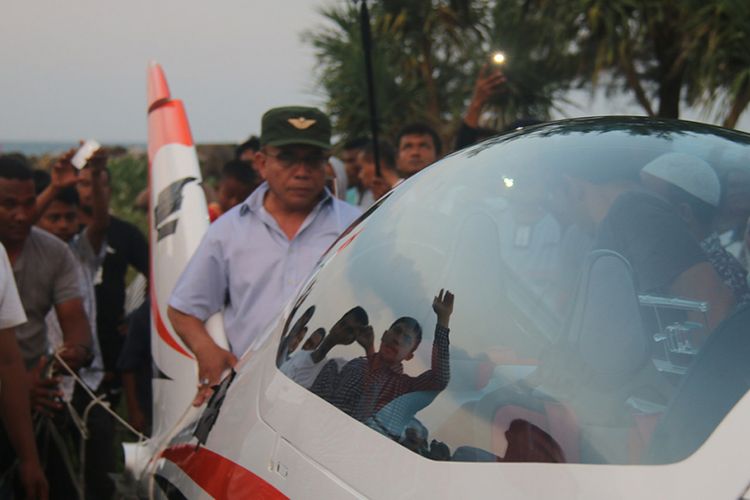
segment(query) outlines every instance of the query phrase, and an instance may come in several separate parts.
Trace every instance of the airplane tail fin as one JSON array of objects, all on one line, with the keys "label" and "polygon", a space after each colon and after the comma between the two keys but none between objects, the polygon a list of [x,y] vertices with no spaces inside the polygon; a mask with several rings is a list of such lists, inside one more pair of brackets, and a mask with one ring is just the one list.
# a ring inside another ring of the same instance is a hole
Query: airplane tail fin
[{"label": "airplane tail fin", "polygon": [[[169,432],[188,408],[196,394],[197,366],[194,356],[176,334],[167,318],[167,303],[176,282],[209,226],[208,209],[204,192],[200,184],[202,179],[195,148],[183,102],[171,98],[170,92],[162,67],[152,62],[148,68],[147,91],[148,121],[149,195],[150,293],[152,358],[154,362],[153,384],[153,435],[158,436]],[[220,312],[207,322],[207,327],[217,345],[227,348]]]}]

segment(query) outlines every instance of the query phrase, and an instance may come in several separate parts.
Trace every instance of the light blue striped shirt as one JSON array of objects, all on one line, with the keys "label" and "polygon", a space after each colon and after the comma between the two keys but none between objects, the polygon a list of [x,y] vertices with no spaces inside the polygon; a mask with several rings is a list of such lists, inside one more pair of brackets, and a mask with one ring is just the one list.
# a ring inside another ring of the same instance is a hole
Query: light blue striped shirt
[{"label": "light blue striped shirt", "polygon": [[270,322],[274,320],[299,286],[312,270],[320,257],[329,247],[340,233],[360,215],[359,209],[335,198],[326,190],[324,198],[314,207],[293,239],[289,240],[275,220],[264,208],[263,201],[269,186],[264,182],[245,201],[223,215],[212,224],[177,282],[170,298],[169,306],[205,321],[224,307],[224,328],[233,353],[240,356],[250,347],[256,348]]}]

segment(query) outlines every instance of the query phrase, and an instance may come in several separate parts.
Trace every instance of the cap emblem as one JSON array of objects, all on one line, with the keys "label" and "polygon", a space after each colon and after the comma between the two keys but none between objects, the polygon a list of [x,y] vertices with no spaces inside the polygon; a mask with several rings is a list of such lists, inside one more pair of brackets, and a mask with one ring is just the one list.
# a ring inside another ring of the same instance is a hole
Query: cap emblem
[{"label": "cap emblem", "polygon": [[303,117],[296,118],[291,118],[287,121],[294,127],[299,130],[305,130],[309,128],[315,124],[316,120],[312,119],[308,119]]}]

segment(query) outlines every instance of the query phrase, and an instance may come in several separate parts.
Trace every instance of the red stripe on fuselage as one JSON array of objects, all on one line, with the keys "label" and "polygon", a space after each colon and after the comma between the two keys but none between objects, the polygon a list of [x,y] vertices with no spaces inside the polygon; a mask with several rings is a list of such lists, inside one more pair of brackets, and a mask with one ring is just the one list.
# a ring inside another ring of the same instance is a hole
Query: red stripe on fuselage
[{"label": "red stripe on fuselage", "polygon": [[178,445],[166,449],[162,454],[164,458],[174,463],[208,494],[217,499],[225,499],[246,498],[275,500],[288,498],[266,481],[238,464],[212,451],[202,447],[197,448],[193,445]]},{"label": "red stripe on fuselage", "polygon": [[[184,349],[173,337],[168,330],[162,319],[159,309],[157,300],[156,299],[153,285],[151,285],[151,300],[152,316],[154,317],[157,331],[162,340],[176,351],[193,360],[193,356]],[[154,283],[152,275],[152,279],[151,283]]]}]

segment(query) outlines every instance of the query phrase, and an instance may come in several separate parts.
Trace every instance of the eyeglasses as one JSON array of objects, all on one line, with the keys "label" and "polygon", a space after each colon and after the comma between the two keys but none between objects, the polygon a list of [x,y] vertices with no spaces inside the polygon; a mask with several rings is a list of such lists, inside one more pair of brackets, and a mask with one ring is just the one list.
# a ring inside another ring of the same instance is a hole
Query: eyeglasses
[{"label": "eyeglasses", "polygon": [[274,154],[266,152],[266,155],[273,158],[284,168],[290,168],[297,164],[304,164],[312,169],[319,169],[324,167],[328,160],[327,156],[320,154],[314,154],[306,156],[297,156],[294,154],[289,152],[281,151],[280,153]]}]

